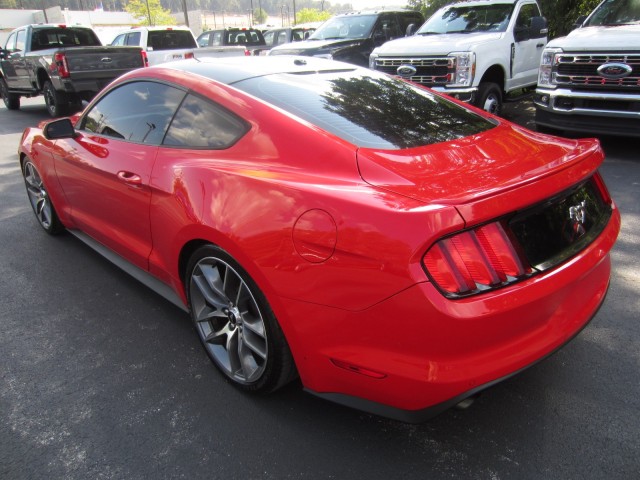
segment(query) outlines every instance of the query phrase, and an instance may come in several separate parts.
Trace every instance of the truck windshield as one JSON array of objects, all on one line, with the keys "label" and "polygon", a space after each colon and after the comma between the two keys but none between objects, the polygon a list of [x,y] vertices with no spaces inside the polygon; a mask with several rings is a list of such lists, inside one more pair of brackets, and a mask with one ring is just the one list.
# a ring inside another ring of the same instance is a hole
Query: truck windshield
[{"label": "truck windshield", "polygon": [[584,26],[610,26],[630,24],[640,24],[640,0],[607,0],[600,4],[588,19]]},{"label": "truck windshield", "polygon": [[422,35],[457,33],[486,32],[505,32],[513,12],[513,3],[509,4],[497,4],[473,6],[450,6],[440,9],[427,20],[416,33]]},{"label": "truck windshield", "polygon": [[149,31],[148,42],[148,46],[153,48],[153,50],[167,50],[191,48],[196,48],[197,45],[191,32],[186,30],[160,30],[156,31]]},{"label": "truck windshield", "polygon": [[378,16],[376,15],[358,15],[354,16],[336,17],[328,20],[309,37],[309,40],[348,39],[360,39],[368,37]]}]

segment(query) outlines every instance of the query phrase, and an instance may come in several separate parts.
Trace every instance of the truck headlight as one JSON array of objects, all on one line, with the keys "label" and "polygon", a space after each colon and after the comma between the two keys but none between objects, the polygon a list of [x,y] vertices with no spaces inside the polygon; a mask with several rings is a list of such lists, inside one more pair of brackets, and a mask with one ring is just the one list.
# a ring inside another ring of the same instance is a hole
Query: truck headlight
[{"label": "truck headlight", "polygon": [[472,85],[476,67],[476,60],[475,53],[471,52],[452,52],[448,56],[454,63],[454,77],[448,85],[448,86],[461,87],[469,87]]},{"label": "truck headlight", "polygon": [[378,57],[378,54],[376,53],[371,53],[369,59],[369,68],[375,70],[376,68],[376,61]]},{"label": "truck headlight", "polygon": [[562,53],[562,49],[558,48],[545,48],[542,54],[539,72],[538,85],[546,87],[555,88],[555,75],[553,71],[557,64],[557,58],[558,54]]}]

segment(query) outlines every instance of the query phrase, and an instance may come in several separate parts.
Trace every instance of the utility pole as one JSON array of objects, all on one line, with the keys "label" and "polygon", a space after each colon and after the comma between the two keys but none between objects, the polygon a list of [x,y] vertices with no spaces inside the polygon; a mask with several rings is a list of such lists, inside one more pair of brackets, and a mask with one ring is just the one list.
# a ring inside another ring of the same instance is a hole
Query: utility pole
[{"label": "utility pole", "polygon": [[184,13],[185,23],[187,27],[189,27],[189,23],[187,5],[187,0],[182,0],[183,9]]}]

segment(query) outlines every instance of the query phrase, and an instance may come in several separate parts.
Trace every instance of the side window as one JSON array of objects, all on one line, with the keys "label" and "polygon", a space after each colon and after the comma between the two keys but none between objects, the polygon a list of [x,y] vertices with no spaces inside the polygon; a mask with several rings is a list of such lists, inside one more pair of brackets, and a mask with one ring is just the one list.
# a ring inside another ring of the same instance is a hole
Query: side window
[{"label": "side window", "polygon": [[407,29],[411,24],[415,25],[414,31],[418,29],[424,22],[422,18],[418,15],[408,14],[403,14],[398,17],[399,19],[401,34],[402,36],[406,35]]},{"label": "side window", "polygon": [[285,29],[278,34],[278,38],[277,43],[278,45],[282,44],[287,43],[288,39],[287,38],[287,32]]},{"label": "side window", "polygon": [[401,36],[398,23],[396,17],[392,15],[383,15],[380,19],[374,30],[374,43],[379,44],[403,36],[404,36],[404,31]]},{"label": "side window", "polygon": [[211,36],[211,33],[204,33],[198,38],[197,42],[200,48],[201,47],[207,47],[209,44],[209,40]]},{"label": "side window", "polygon": [[163,145],[193,148],[223,149],[231,147],[235,143],[248,131],[248,125],[238,117],[208,100],[188,94],[179,109],[165,137]]},{"label": "side window", "polygon": [[213,40],[212,45],[216,46],[220,46],[223,44],[222,40],[223,36],[223,32],[214,32]]},{"label": "side window", "polygon": [[180,103],[185,96],[185,92],[177,88],[155,82],[141,81],[125,84],[110,91],[98,101],[86,115],[82,121],[80,129],[88,132],[139,143],[157,145],[161,143],[170,122]]},{"label": "side window", "polygon": [[118,35],[111,43],[112,46],[123,46],[124,44],[125,36],[127,35],[123,34],[122,35]]},{"label": "side window", "polygon": [[521,7],[520,11],[516,20],[516,27],[522,27],[529,28],[531,25],[531,21],[532,17],[541,15],[538,8],[535,4],[526,4]]},{"label": "side window", "polygon": [[274,39],[275,31],[269,31],[265,33],[264,32],[264,36],[265,44],[268,46],[275,46],[274,43]]},{"label": "side window", "polygon": [[14,51],[15,47],[16,33],[12,33],[8,38],[8,39],[5,45],[5,49],[9,51]]},{"label": "side window", "polygon": [[18,51],[24,51],[25,49],[26,37],[26,30],[21,30],[17,32],[16,43],[15,49]]},{"label": "side window", "polygon": [[141,32],[132,32],[127,35],[127,38],[126,45],[131,46],[140,46],[141,44]]}]

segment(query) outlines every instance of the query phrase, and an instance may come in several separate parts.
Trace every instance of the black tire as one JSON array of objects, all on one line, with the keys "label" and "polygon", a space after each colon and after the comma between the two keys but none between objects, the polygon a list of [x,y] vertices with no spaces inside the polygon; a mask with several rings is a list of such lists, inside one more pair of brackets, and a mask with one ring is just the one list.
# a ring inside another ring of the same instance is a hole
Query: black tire
[{"label": "black tire", "polygon": [[42,228],[50,235],[55,235],[64,231],[64,227],[60,221],[44,185],[40,174],[35,166],[28,158],[24,163],[22,171],[30,203],[38,221]]},{"label": "black tire", "polygon": [[57,91],[52,84],[51,81],[46,81],[43,87],[43,93],[47,109],[50,115],[55,118],[58,117],[62,117],[67,115],[69,111],[69,100],[67,96],[64,92]]},{"label": "black tire", "polygon": [[5,107],[9,110],[18,110],[20,107],[20,96],[9,92],[8,87],[4,79],[5,78],[0,78],[0,96],[2,96]]},{"label": "black tire", "polygon": [[502,92],[500,88],[497,84],[490,82],[484,82],[479,85],[476,101],[474,102],[475,106],[495,115],[500,115],[502,111]]},{"label": "black tire", "polygon": [[291,353],[283,333],[264,295],[246,272],[227,252],[213,245],[205,245],[195,251],[187,266],[185,284],[191,317],[204,348],[216,367],[237,387],[245,391],[255,393],[268,393],[278,389],[296,378],[297,374]]}]

